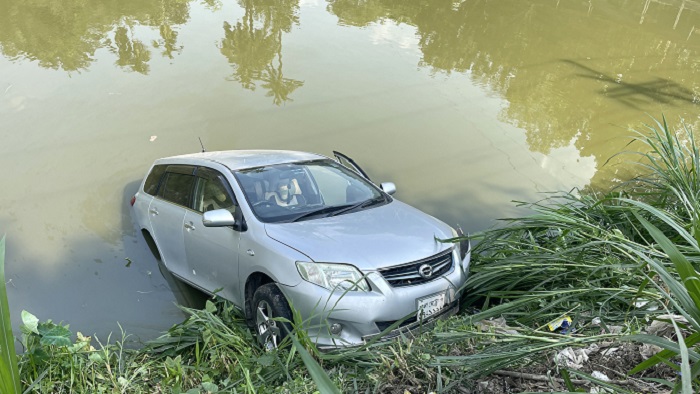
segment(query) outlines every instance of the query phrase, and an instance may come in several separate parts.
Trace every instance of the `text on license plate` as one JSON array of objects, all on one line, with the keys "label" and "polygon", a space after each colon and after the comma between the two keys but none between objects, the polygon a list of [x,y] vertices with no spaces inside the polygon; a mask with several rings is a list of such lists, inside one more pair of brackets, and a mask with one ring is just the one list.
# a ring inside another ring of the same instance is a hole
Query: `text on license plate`
[{"label": "text on license plate", "polygon": [[417,299],[417,316],[418,320],[425,319],[439,312],[444,308],[445,304],[445,292],[424,297]]}]

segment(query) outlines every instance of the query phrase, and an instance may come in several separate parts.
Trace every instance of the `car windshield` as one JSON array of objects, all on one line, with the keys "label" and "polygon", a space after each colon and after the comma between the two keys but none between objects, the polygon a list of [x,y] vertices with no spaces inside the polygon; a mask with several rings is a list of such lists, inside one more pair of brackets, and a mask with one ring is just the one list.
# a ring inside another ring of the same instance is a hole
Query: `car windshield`
[{"label": "car windshield", "polygon": [[235,171],[234,174],[242,188],[247,200],[255,214],[260,220],[267,223],[301,221],[353,212],[389,202],[390,198],[358,174],[331,160],[315,160],[303,162],[279,164]]}]

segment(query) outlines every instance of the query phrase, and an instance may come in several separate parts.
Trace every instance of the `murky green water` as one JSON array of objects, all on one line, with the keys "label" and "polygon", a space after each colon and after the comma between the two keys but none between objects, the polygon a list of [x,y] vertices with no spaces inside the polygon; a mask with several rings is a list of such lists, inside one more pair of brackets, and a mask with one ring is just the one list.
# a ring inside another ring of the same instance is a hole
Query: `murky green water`
[{"label": "murky green water", "polygon": [[700,2],[679,0],[501,1],[310,0],[216,1],[0,0],[0,186],[0,232],[8,235],[7,277],[14,322],[24,308],[44,319],[64,320],[76,329],[106,337],[106,333],[118,330],[117,321],[129,332],[148,339],[182,318],[173,296],[132,224],[127,201],[147,167],[157,157],[199,151],[199,136],[209,150],[256,148],[293,149],[329,154],[334,148],[354,157],[375,179],[397,183],[398,197],[446,221],[474,232],[492,226],[495,219],[513,214],[511,200],[534,200],[539,192],[579,187],[604,187],[629,175],[620,160],[602,165],[629,141],[627,129],[664,112],[671,123],[700,123]]}]

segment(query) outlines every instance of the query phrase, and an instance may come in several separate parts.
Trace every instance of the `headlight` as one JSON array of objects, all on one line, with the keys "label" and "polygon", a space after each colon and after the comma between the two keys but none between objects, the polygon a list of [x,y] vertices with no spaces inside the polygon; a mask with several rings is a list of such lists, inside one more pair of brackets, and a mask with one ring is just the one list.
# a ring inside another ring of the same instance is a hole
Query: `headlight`
[{"label": "headlight", "polygon": [[337,288],[344,291],[370,291],[369,285],[359,270],[352,265],[304,262],[296,262],[297,268],[302,278],[307,281],[315,284],[332,291]]}]

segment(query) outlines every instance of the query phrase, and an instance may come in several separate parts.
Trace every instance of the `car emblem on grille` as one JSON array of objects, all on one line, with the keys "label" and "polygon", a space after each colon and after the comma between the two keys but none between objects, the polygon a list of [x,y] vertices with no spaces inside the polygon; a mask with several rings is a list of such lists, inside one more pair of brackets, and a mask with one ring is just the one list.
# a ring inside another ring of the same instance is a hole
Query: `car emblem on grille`
[{"label": "car emblem on grille", "polygon": [[418,272],[423,279],[428,279],[432,276],[433,272],[433,268],[431,265],[427,264],[423,264],[418,268]]}]

